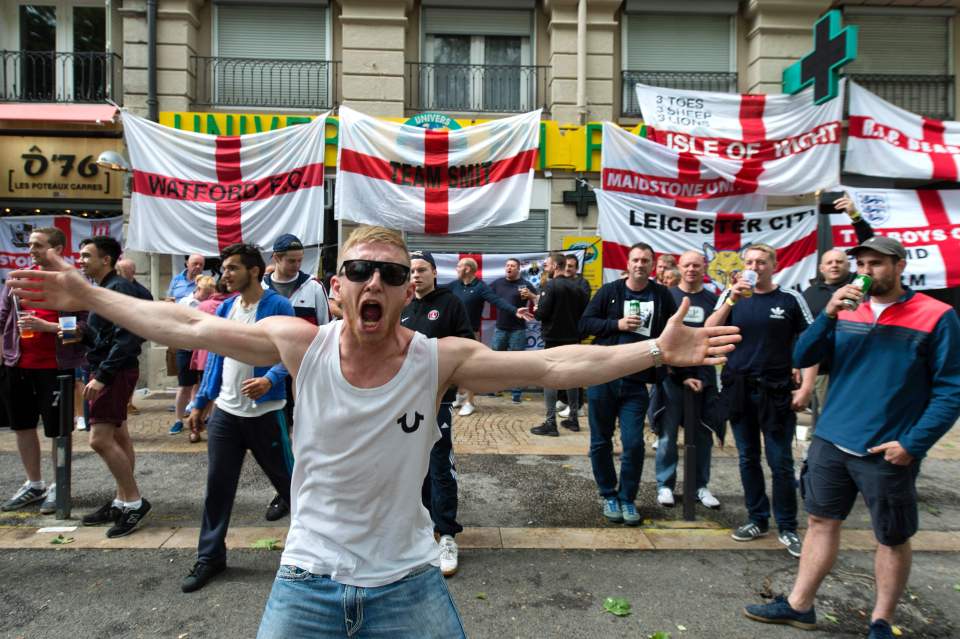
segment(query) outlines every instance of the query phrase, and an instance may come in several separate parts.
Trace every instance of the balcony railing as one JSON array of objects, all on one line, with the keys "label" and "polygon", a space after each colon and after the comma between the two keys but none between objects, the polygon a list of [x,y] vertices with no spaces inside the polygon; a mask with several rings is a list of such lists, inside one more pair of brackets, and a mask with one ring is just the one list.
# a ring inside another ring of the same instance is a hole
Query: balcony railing
[{"label": "balcony railing", "polygon": [[859,74],[846,74],[850,79],[884,99],[914,113],[941,120],[952,120],[954,112],[954,76],[927,75]]},{"label": "balcony railing", "polygon": [[447,64],[442,63],[407,63],[406,86],[406,108],[412,111],[440,111],[470,113],[516,113],[528,111],[545,106],[547,71],[545,66]]},{"label": "balcony railing", "polygon": [[737,91],[737,73],[731,72],[628,71],[622,71],[622,78],[623,97],[622,102],[622,114],[626,117],[642,117],[635,90],[636,83],[668,88],[698,91],[708,91],[733,93]]},{"label": "balcony railing", "polygon": [[122,94],[120,79],[122,70],[120,55],[107,52],[81,52],[21,51],[0,50],[0,101],[29,102],[64,102],[95,103],[110,100],[120,103]]},{"label": "balcony railing", "polygon": [[195,106],[292,108],[303,109],[326,109],[338,104],[336,70],[340,63],[333,61],[293,59],[234,58],[193,56]]}]

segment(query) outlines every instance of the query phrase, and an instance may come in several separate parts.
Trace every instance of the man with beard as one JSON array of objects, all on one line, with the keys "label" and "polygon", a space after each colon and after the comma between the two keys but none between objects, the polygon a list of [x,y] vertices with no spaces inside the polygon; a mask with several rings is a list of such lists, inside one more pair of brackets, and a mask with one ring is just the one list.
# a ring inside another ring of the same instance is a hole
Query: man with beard
[{"label": "man with beard", "polygon": [[839,288],[811,327],[801,335],[794,350],[795,365],[807,366],[832,353],[834,365],[830,393],[801,475],[801,489],[809,515],[807,532],[795,585],[789,597],[778,596],[772,603],[747,606],[744,612],[751,619],[809,629],[815,628],[814,597],[837,558],[842,523],[852,509],[858,493],[863,494],[878,545],[875,560],[876,601],[870,618],[869,639],[893,639],[892,625],[895,608],[909,579],[912,552],[910,538],[918,529],[916,480],[923,457],[960,417],[960,321],[951,307],[903,286],[900,279],[906,266],[906,250],[896,239],[875,236],[848,251],[856,258],[857,272],[873,278],[868,298],[852,284]]},{"label": "man with beard", "polygon": [[[440,436],[431,450],[429,470],[423,481],[422,502],[429,511],[440,546],[440,570],[445,577],[453,576],[458,571],[458,549],[454,536],[464,529],[457,521],[458,503],[458,489],[455,459],[452,443],[452,404],[455,398],[455,389],[449,388],[442,398],[436,413],[436,421]],[[414,299],[403,309],[400,320],[401,326],[425,334],[429,338],[458,337],[475,339],[464,305],[448,287],[436,287],[436,265],[432,254],[426,251],[415,251],[410,254],[411,280],[414,286]]]},{"label": "man with beard", "polygon": [[13,271],[9,283],[17,295],[39,306],[68,309],[91,308],[154,340],[186,348],[206,348],[265,367],[281,358],[296,379],[298,431],[292,489],[291,524],[279,570],[261,622],[259,639],[301,636],[348,637],[359,635],[448,639],[465,636],[459,616],[438,568],[438,549],[427,510],[418,502],[432,447],[439,436],[431,418],[449,387],[469,381],[478,392],[491,392],[515,386],[552,384],[570,387],[600,383],[661,364],[684,366],[721,363],[739,340],[735,326],[696,330],[684,326],[678,313],[657,340],[605,348],[580,345],[542,351],[498,353],[471,339],[454,338],[432,339],[398,325],[402,308],[414,298],[416,283],[410,280],[409,257],[401,234],[385,228],[361,226],[343,244],[334,286],[346,318],[320,328],[292,318],[270,317],[254,325],[232,322],[175,305],[132,300],[90,286],[63,261],[56,261],[56,273]]}]

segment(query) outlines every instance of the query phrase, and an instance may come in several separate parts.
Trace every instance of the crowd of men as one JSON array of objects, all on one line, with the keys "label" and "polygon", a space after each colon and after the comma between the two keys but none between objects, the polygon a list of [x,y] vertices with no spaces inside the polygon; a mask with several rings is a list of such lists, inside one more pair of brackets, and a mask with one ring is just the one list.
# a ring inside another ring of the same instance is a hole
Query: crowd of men
[{"label": "crowd of men", "polygon": [[[525,387],[543,386],[545,419],[530,432],[548,438],[580,430],[581,385],[588,388],[589,453],[603,518],[633,527],[641,522],[636,503],[644,462],[644,424],[657,435],[655,474],[658,504],[673,507],[685,393],[694,399],[699,417],[695,432],[697,501],[711,509],[721,505],[709,489],[712,442],[730,425],[739,455],[739,470],[748,518],[731,536],[744,543],[769,534],[771,511],[781,544],[802,563],[791,597],[744,609],[750,619],[812,628],[814,594],[836,558],[839,528],[859,492],[866,498],[878,543],[877,603],[870,636],[884,637],[909,571],[909,539],[917,530],[916,478],[923,456],[960,415],[960,322],[952,309],[900,284],[907,254],[896,240],[866,235],[849,254],[873,281],[868,297],[851,282],[849,255],[834,249],[821,257],[820,276],[804,294],[776,285],[777,251],[756,243],[743,250],[744,267],[756,278],[739,277],[718,296],[705,288],[706,258],[696,250],[670,257],[641,242],[630,247],[624,276],[591,292],[576,256],[553,252],[544,261],[539,287],[521,276],[519,259],[507,259],[503,277],[488,285],[477,277],[476,261],[461,259],[454,282],[439,287],[435,259],[429,251],[409,251],[398,233],[364,226],[345,242],[330,290],[301,268],[305,247],[291,234],[275,239],[269,270],[258,247],[237,243],[221,251],[219,281],[204,275],[205,257],[193,254],[170,284],[166,302],[152,303],[114,239],[99,237],[82,242],[79,263],[91,286],[61,260],[66,238],[55,228],[35,228],[29,239],[34,269],[15,272],[0,297],[4,396],[27,399],[7,403],[5,419],[15,432],[27,480],[1,508],[12,511],[41,501],[41,512],[50,513],[56,489],[43,483],[38,424],[50,438],[59,432],[54,396],[59,375],[81,372],[90,443],[116,482],[115,497],[81,519],[84,525],[108,525],[108,538],[132,534],[152,509],[135,480],[135,453],[126,421],[145,338],[172,346],[178,381],[173,435],[188,429],[191,442],[207,431],[208,471],[197,559],[180,586],[185,593],[200,589],[226,568],[226,536],[244,457],[249,450],[277,492],[265,516],[272,521],[291,513],[291,529],[259,636],[287,636],[310,629],[294,601],[316,580],[316,606],[348,588],[364,588],[369,624],[400,615],[414,628],[431,614],[439,636],[462,636],[459,618],[440,581],[458,571],[458,493],[452,409],[467,417],[477,410],[475,394],[508,388],[517,403]],[[817,396],[823,411],[798,483],[793,448],[798,413]],[[866,410],[855,393],[882,369],[891,394]],[[484,304],[498,309],[491,350],[477,343]],[[401,613],[388,587],[399,585],[425,603]],[[528,351],[526,322],[540,321],[544,349]],[[797,483],[809,514],[806,544],[799,537]],[[612,452],[617,423],[622,446],[618,476]],[[558,390],[565,393],[566,415],[558,424]],[[764,453],[772,482],[768,497],[761,458]],[[414,493],[424,508],[409,510]]]}]

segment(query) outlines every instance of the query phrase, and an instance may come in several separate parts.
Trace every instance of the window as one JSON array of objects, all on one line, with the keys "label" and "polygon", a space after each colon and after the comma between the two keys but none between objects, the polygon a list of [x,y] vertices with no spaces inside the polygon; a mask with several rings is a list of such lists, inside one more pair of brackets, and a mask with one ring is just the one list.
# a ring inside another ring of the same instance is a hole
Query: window
[{"label": "window", "polygon": [[330,89],[332,80],[326,7],[318,5],[264,6],[244,4],[218,4],[215,37],[215,58],[209,59],[198,72],[199,76],[214,79],[214,94],[209,102],[214,104],[244,106],[273,106],[297,108],[330,107]]},{"label": "window", "polygon": [[456,9],[436,7],[424,7],[424,24],[423,61],[420,65],[421,105],[423,109],[468,112],[519,112],[531,109],[536,100],[537,77],[536,68],[531,65],[532,10]]},{"label": "window", "polygon": [[940,119],[952,119],[953,84],[950,47],[950,17],[939,12],[927,13],[920,10],[871,12],[865,14],[850,7],[845,13],[845,22],[859,27],[857,60],[845,67],[845,72],[867,89],[907,110]]}]

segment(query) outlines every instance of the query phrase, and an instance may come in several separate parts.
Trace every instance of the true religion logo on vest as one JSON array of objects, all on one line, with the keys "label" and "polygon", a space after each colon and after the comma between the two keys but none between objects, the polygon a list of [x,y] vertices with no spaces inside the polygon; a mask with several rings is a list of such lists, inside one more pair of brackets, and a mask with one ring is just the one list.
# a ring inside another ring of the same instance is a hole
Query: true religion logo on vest
[{"label": "true religion logo on vest", "polygon": [[396,420],[404,433],[412,433],[418,430],[421,422],[424,418],[424,416],[418,412],[415,412],[414,424],[412,426],[408,426],[407,421],[407,415],[404,414]]}]

